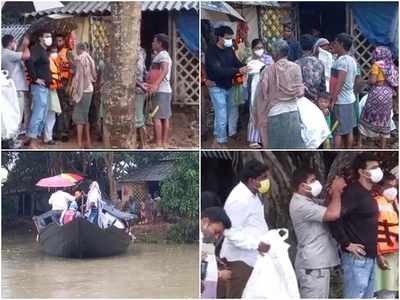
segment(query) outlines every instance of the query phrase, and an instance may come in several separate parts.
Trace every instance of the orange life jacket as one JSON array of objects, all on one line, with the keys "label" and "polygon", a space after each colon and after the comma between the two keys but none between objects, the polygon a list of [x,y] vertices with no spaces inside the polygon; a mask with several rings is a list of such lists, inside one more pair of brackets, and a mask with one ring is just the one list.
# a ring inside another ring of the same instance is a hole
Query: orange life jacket
[{"label": "orange life jacket", "polygon": [[49,88],[52,90],[56,90],[61,88],[62,87],[61,80],[61,75],[60,70],[56,62],[56,60],[51,57],[49,57],[50,67],[50,71],[52,80]]},{"label": "orange life jacket", "polygon": [[[381,255],[385,254],[398,252],[399,248],[398,233],[399,235],[398,226],[398,220],[399,222],[398,211],[393,202],[390,202],[383,196],[380,195],[374,198],[377,202],[379,208],[378,223],[378,227],[377,252]],[[395,200],[397,204],[397,200]]]},{"label": "orange life jacket", "polygon": [[61,78],[64,79],[69,79],[69,78],[71,75],[71,70],[68,58],[68,55],[69,49],[68,49],[64,47],[58,53],[58,61],[61,73]]}]

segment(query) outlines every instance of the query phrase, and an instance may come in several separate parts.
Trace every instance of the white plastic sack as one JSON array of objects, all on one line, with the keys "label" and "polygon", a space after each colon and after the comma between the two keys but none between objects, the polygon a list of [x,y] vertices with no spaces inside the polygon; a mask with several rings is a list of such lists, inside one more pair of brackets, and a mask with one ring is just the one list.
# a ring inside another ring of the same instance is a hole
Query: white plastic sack
[{"label": "white plastic sack", "polygon": [[[360,99],[359,104],[359,110],[361,116],[364,107],[366,103],[368,96],[368,94],[366,94]],[[390,127],[391,131],[396,130],[396,126],[394,120],[393,122],[393,117],[394,113],[392,108],[390,119],[391,117],[391,122]]]},{"label": "white plastic sack", "polygon": [[19,131],[19,125],[21,121],[20,107],[19,107],[16,88],[14,82],[10,79],[7,78],[8,72],[3,70],[0,74],[1,92],[1,135],[2,139],[9,139],[13,138],[17,136]]},{"label": "white plastic sack", "polygon": [[[253,299],[269,299],[273,300],[282,299],[300,299],[296,275],[288,255],[288,249],[290,246],[284,242],[288,237],[288,229],[276,229],[274,230],[269,230],[267,234],[263,237],[262,241],[270,245],[270,250],[263,256],[259,254],[256,263],[243,293],[242,298]],[[282,237],[279,233],[280,231],[284,231],[285,233]]]},{"label": "white plastic sack", "polygon": [[248,74],[255,74],[260,73],[260,71],[265,65],[264,63],[259,60],[253,59],[247,63],[247,68],[248,66],[249,70]]},{"label": "white plastic sack", "polygon": [[217,291],[218,273],[218,269],[217,262],[215,254],[215,248],[214,244],[206,243],[202,243],[201,248],[202,254],[205,253],[207,254],[206,261],[208,262],[206,276],[204,282],[204,289],[202,293],[201,298],[208,299],[213,299],[217,298]]},{"label": "white plastic sack", "polygon": [[304,97],[298,99],[297,103],[301,121],[301,135],[304,142],[306,148],[316,149],[330,136],[331,132],[326,121],[324,116],[322,112],[316,105],[306,98]]}]

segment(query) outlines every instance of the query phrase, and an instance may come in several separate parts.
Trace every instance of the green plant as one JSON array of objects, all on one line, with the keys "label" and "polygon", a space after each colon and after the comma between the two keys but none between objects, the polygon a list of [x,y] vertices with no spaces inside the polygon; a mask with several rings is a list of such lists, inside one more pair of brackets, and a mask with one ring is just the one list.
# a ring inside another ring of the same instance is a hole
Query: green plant
[{"label": "green plant", "polygon": [[175,217],[198,221],[199,199],[198,201],[199,193],[199,176],[198,153],[190,152],[177,153],[174,167],[175,171],[172,176],[166,179],[161,186],[161,208],[170,215]]},{"label": "green plant", "polygon": [[182,243],[192,243],[197,240],[198,240],[198,221],[192,220],[188,220],[182,219],[177,223],[173,225],[172,226],[167,233],[167,242]]}]

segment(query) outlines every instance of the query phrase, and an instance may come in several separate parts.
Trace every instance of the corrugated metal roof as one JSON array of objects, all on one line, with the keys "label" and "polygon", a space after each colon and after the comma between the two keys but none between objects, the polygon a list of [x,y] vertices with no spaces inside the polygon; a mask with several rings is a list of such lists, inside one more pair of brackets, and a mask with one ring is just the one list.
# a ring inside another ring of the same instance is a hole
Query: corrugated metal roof
[{"label": "corrugated metal roof", "polygon": [[169,176],[173,174],[174,170],[174,166],[173,162],[169,161],[164,161],[145,166],[136,170],[131,173],[127,179],[120,180],[119,183],[130,182],[138,182],[157,181],[161,181],[165,179]]},{"label": "corrugated metal roof", "polygon": [[251,6],[258,6],[275,7],[279,7],[279,5],[278,1],[231,1],[233,2],[228,2],[232,5],[237,4]]},{"label": "corrugated metal roof", "polygon": [[[74,1],[66,4],[64,7],[60,8],[51,9],[38,12],[34,12],[25,14],[25,17],[32,16],[44,16],[54,14],[67,14],[74,15],[97,14],[108,14],[111,12],[110,7],[110,2],[106,1],[94,1],[88,2]],[[193,9],[198,10],[198,2],[194,1],[142,1],[142,11],[165,11],[163,10],[171,11],[188,10]]]},{"label": "corrugated metal roof", "polygon": [[228,151],[202,151],[201,154],[202,157],[214,159],[232,160],[232,153]]},{"label": "corrugated metal roof", "polygon": [[142,2],[142,11],[159,11],[166,10],[170,11],[175,10],[177,11],[182,10],[188,10],[193,9],[198,10],[198,2],[196,1],[145,1],[147,2]]},{"label": "corrugated metal roof", "polygon": [[13,24],[15,25],[10,25],[2,26],[1,29],[1,36],[8,34],[13,35],[17,42],[18,43],[25,33],[30,27],[30,25],[29,24],[25,25]]}]

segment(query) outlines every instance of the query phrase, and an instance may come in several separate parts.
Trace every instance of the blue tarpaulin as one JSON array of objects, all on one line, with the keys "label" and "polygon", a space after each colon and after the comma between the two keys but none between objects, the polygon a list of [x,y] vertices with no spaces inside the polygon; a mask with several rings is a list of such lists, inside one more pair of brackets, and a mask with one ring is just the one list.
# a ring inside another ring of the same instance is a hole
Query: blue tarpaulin
[{"label": "blue tarpaulin", "polygon": [[187,11],[179,11],[177,15],[176,22],[177,30],[185,44],[188,48],[192,54],[198,57],[199,53],[199,21],[198,12],[192,10]]},{"label": "blue tarpaulin", "polygon": [[353,15],[358,26],[363,35],[367,38],[368,42],[374,45],[381,45],[390,47],[397,58],[398,56],[398,6],[397,2],[384,2],[378,3],[374,2],[356,3],[352,2],[350,5]]}]

